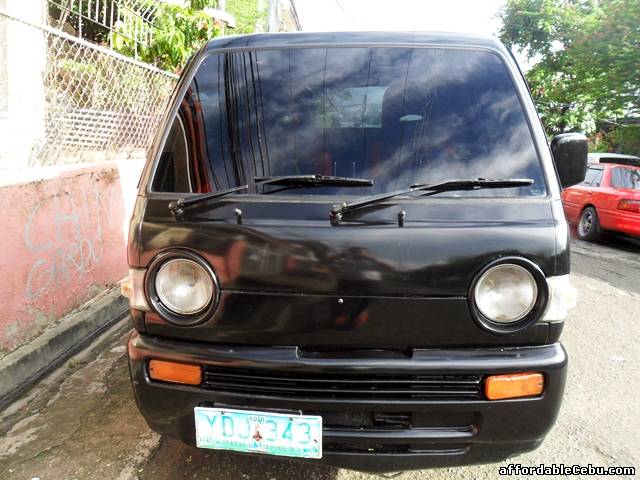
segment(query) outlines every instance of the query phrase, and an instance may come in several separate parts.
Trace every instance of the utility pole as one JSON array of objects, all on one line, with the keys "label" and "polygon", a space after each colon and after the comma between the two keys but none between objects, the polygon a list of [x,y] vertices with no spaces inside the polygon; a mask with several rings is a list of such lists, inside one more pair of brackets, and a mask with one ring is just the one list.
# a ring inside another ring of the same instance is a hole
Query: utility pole
[{"label": "utility pole", "polygon": [[268,24],[267,31],[270,32],[278,32],[278,23],[277,14],[278,0],[269,0],[268,20]]}]

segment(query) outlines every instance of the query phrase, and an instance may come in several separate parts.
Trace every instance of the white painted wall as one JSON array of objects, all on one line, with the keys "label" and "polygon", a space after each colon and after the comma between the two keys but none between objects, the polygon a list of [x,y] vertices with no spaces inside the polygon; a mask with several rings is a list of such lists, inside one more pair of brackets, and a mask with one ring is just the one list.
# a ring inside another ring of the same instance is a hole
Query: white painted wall
[{"label": "white painted wall", "polygon": [[[0,112],[0,175],[2,170],[27,168],[32,150],[44,137],[45,92],[43,80],[46,64],[46,36],[41,30],[10,19],[0,14],[0,41],[6,40],[3,62],[0,68],[5,70],[5,75],[0,77],[0,81],[6,80],[7,99],[5,103],[7,108]],[[43,24],[45,19],[45,0],[0,0],[0,11],[38,25]]]}]

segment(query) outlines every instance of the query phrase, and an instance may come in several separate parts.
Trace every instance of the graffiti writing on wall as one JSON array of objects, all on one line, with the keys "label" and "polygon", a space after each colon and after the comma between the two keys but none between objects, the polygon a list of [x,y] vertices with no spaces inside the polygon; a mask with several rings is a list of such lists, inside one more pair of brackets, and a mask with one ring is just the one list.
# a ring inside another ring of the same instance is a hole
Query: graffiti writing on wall
[{"label": "graffiti writing on wall", "polygon": [[26,288],[26,296],[29,301],[35,301],[51,288],[62,287],[85,276],[98,266],[105,253],[105,240],[114,227],[114,185],[106,186],[102,183],[101,188],[64,191],[40,201],[31,209],[24,227],[24,242],[33,259],[28,274]]}]

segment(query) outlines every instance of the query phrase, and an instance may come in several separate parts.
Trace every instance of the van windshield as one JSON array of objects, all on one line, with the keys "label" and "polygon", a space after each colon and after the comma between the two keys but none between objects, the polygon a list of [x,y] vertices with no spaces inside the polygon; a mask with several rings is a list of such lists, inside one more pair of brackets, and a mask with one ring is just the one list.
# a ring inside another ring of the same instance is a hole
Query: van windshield
[{"label": "van windshield", "polygon": [[[207,166],[207,192],[253,183],[254,177],[313,174],[373,179],[373,186],[310,186],[285,190],[286,195],[373,195],[400,189],[416,183],[434,183],[449,179],[490,178],[531,178],[533,185],[516,188],[441,193],[450,196],[539,196],[547,193],[533,140],[511,77],[498,55],[485,51],[439,48],[334,48],[277,49],[214,54],[204,60],[194,78],[180,112],[185,126],[196,125],[187,136],[198,148],[190,148]],[[267,193],[278,187],[266,185],[258,187],[258,193]]]}]

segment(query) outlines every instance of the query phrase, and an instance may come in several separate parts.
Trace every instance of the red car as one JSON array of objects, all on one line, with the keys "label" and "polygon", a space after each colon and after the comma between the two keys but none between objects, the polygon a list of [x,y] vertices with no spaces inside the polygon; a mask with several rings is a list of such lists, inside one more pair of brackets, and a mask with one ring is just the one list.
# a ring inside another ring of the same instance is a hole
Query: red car
[{"label": "red car", "polygon": [[565,189],[562,194],[563,204],[566,217],[569,223],[577,225],[577,234],[580,239],[590,241],[595,240],[601,231],[605,230],[618,232],[640,238],[640,158],[637,163],[625,159],[624,162],[631,165],[619,163],[603,163],[609,161],[615,162],[617,159],[609,159],[599,158],[600,163],[589,165],[587,171],[585,179],[582,183]]}]

